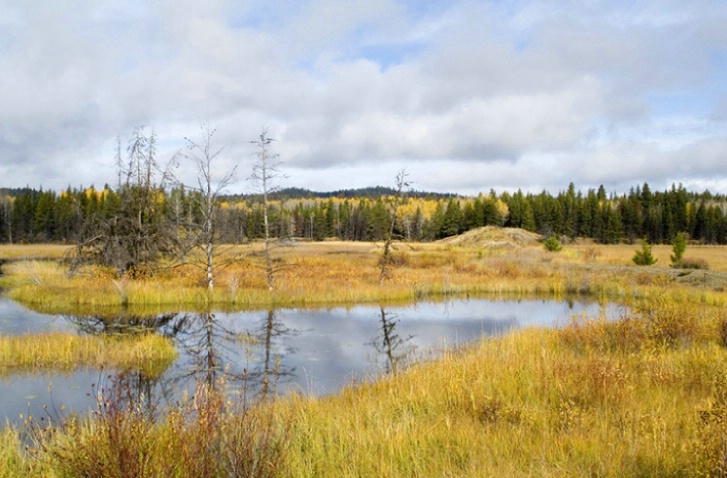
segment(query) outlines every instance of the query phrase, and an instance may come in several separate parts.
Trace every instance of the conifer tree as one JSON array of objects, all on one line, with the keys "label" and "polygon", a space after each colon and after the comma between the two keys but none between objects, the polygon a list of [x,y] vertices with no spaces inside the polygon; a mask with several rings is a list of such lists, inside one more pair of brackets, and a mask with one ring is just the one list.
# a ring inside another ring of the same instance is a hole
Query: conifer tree
[{"label": "conifer tree", "polygon": [[638,265],[647,266],[655,264],[658,260],[652,256],[652,247],[646,238],[643,238],[641,243],[642,247],[641,250],[636,251],[636,252],[632,259],[635,264]]},{"label": "conifer tree", "polygon": [[673,249],[673,253],[670,257],[672,267],[678,267],[681,262],[687,246],[686,235],[682,232],[678,232],[672,242]]}]

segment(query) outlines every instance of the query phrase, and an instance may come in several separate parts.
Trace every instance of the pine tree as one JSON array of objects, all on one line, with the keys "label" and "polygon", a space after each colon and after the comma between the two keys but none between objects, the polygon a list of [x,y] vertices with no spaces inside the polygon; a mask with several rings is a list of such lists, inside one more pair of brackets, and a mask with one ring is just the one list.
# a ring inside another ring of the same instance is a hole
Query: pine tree
[{"label": "pine tree", "polygon": [[674,239],[672,243],[673,249],[673,253],[670,257],[672,267],[677,267],[682,260],[687,245],[686,236],[682,231],[676,234]]},{"label": "pine tree", "polygon": [[642,246],[641,250],[636,252],[632,259],[634,263],[638,265],[647,266],[655,264],[658,260],[652,256],[652,247],[649,243],[646,238],[642,238]]}]

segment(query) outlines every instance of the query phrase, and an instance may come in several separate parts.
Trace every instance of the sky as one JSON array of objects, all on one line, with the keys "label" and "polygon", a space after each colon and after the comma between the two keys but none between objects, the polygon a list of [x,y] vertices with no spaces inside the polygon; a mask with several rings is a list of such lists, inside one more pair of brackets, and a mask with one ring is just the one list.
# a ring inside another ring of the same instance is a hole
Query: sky
[{"label": "sky", "polygon": [[199,142],[205,124],[214,130],[213,147],[222,149],[213,164],[216,179],[236,171],[229,193],[249,193],[256,149],[253,143],[265,128],[281,172],[277,186],[325,191],[394,184],[397,173],[405,168],[412,189],[468,195],[491,191],[559,192],[573,182],[580,191],[600,186],[620,194],[646,181],[654,191],[680,183],[690,190],[727,193],[727,3],[723,0],[449,0],[282,0],[278,1],[238,0],[0,0],[0,186],[56,189],[117,183],[116,146],[119,137],[124,154],[133,129],[142,126],[157,137],[157,161],[164,165],[176,158],[175,174],[183,183],[196,184],[197,170],[189,155],[187,139]]}]

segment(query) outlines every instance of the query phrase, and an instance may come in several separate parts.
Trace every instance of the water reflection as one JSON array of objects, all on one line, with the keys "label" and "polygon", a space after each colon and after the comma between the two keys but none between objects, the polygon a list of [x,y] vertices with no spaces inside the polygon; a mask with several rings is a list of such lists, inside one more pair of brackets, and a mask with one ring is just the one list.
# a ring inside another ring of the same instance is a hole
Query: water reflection
[{"label": "water reflection", "polygon": [[129,335],[155,332],[162,329],[172,323],[180,315],[177,313],[172,313],[153,315],[130,314],[125,312],[116,312],[116,313],[100,315],[64,315],[65,320],[74,326],[75,329],[79,332],[91,335]]},{"label": "water reflection", "polygon": [[[484,335],[498,334],[513,328],[532,325],[551,326],[565,323],[571,315],[617,316],[621,310],[616,306],[607,311],[596,303],[543,301],[539,300],[517,301],[466,300],[443,303],[422,303],[406,307],[378,307],[364,306],[311,310],[284,309],[243,312],[170,313],[145,316],[116,314],[54,316],[31,312],[7,299],[0,298],[0,333],[37,333],[51,330],[93,334],[117,334],[155,331],[173,339],[180,354],[176,362],[158,378],[153,380],[140,374],[125,376],[122,389],[133,390],[137,396],[161,405],[177,403],[185,393],[192,393],[200,382],[215,386],[221,382],[233,393],[244,393],[252,397],[295,390],[314,395],[334,393],[342,386],[377,373],[398,373],[408,364],[431,351],[468,342]],[[66,375],[13,376],[0,380],[0,419],[17,420],[18,415],[54,403],[82,413],[95,405],[91,383],[112,387],[116,371],[80,371]],[[48,394],[48,385],[51,381],[53,393]]]},{"label": "water reflection", "polygon": [[283,363],[279,354],[275,353],[274,344],[285,342],[285,337],[295,335],[297,331],[278,321],[274,310],[268,310],[260,322],[249,327],[240,327],[228,320],[221,320],[213,311],[200,314],[186,314],[180,317],[164,330],[173,339],[182,353],[182,358],[171,373],[167,374],[169,383],[183,383],[188,387],[198,383],[203,383],[212,388],[221,383],[229,384],[234,388],[265,395],[271,391],[274,385],[293,376],[294,368]]},{"label": "water reflection", "polygon": [[379,333],[375,339],[369,342],[374,348],[377,353],[377,357],[384,357],[384,363],[383,369],[386,374],[395,374],[405,366],[413,356],[416,350],[416,346],[412,342],[415,336],[411,335],[401,336],[396,330],[400,320],[398,314],[387,312],[384,306],[379,306],[379,312],[380,326]]}]

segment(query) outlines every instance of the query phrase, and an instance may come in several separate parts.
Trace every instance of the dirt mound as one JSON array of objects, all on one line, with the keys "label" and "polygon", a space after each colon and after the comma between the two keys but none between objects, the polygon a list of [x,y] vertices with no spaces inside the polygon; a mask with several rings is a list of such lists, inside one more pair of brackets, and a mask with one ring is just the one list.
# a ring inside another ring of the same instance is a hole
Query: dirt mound
[{"label": "dirt mound", "polygon": [[487,226],[471,230],[459,235],[440,240],[439,243],[457,246],[466,247],[507,248],[513,249],[521,247],[538,245],[540,240],[542,239],[541,235],[517,228],[504,228],[493,226]]}]

